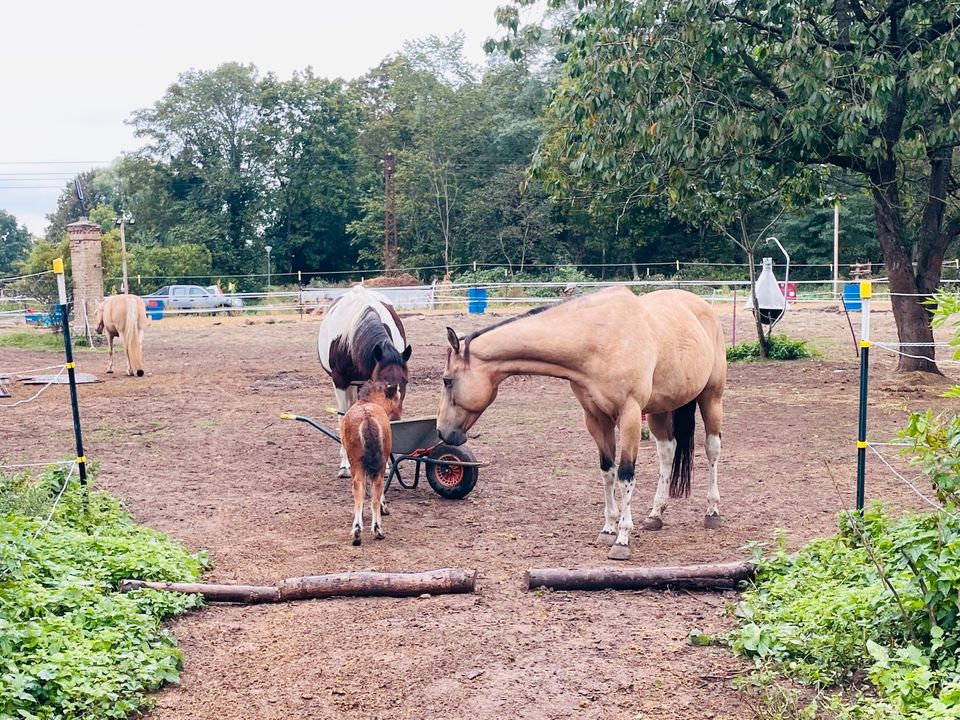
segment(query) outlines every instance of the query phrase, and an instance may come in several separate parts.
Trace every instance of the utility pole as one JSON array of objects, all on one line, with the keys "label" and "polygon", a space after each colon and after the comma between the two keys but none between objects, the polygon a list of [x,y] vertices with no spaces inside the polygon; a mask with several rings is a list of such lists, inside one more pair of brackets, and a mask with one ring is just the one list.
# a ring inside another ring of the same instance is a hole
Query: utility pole
[{"label": "utility pole", "polygon": [[835,301],[838,297],[838,291],[840,283],[839,264],[839,217],[841,200],[841,196],[834,197],[834,225],[833,248],[833,298]]},{"label": "utility pole", "polygon": [[384,156],[385,218],[384,268],[388,272],[393,268],[397,268],[399,264],[398,255],[395,202],[395,184],[394,180],[396,169],[394,152],[387,151]]},{"label": "utility pole", "polygon": [[116,221],[116,225],[120,228],[121,249],[122,259],[122,294],[128,294],[129,290],[127,266],[127,257],[125,239],[125,228],[127,224],[131,225],[135,224],[134,218],[124,212]]}]

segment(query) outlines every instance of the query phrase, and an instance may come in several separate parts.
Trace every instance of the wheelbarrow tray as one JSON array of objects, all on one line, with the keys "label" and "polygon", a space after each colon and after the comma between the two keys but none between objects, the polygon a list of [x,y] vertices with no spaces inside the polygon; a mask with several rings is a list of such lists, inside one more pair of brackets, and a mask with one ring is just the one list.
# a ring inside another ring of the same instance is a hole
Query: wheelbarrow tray
[{"label": "wheelbarrow tray", "polygon": [[[441,442],[437,433],[436,415],[391,422],[393,445],[391,455],[391,466],[386,482],[387,490],[395,477],[402,488],[415,489],[419,483],[421,464],[432,468],[459,467],[472,473],[472,481],[460,489],[439,487],[435,481],[436,472],[428,472],[428,477],[434,490],[445,497],[460,499],[468,493],[476,481],[478,469],[489,464],[472,459],[466,460],[462,459],[464,451],[467,457],[473,457],[465,445],[462,452]],[[323,426],[310,418],[282,412],[281,419],[300,421],[309,424],[337,443],[342,444],[337,432]],[[416,467],[413,482],[405,481],[400,474],[400,467],[404,461],[413,461]]]},{"label": "wheelbarrow tray", "polygon": [[391,421],[393,453],[401,455],[405,455],[433,447],[440,442],[437,432],[437,424],[435,415],[395,421]]}]

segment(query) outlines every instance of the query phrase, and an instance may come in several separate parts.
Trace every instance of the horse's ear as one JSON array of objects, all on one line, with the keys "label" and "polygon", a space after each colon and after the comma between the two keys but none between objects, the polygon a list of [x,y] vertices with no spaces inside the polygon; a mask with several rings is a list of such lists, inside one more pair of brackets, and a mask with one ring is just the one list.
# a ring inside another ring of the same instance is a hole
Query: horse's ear
[{"label": "horse's ear", "polygon": [[407,345],[402,354],[402,362],[407,363],[412,354],[412,345]]},{"label": "horse's ear", "polygon": [[396,396],[399,389],[399,386],[396,384],[388,384],[385,390],[386,398],[392,399]]},{"label": "horse's ear", "polygon": [[460,342],[458,337],[455,331],[451,328],[447,326],[447,335],[448,341],[455,353],[460,353]]},{"label": "horse's ear", "polygon": [[379,364],[383,358],[383,350],[381,346],[377,345],[374,349],[373,353],[374,361]]}]

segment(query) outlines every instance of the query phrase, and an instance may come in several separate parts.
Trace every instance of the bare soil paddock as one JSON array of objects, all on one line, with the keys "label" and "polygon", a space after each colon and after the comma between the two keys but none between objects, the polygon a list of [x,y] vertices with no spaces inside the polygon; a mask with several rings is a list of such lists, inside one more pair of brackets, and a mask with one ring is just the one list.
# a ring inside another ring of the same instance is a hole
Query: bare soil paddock
[{"label": "bare soil paddock", "polygon": [[[259,607],[212,606],[172,624],[186,657],[182,685],[161,691],[151,718],[533,718],[750,718],[748,703],[731,688],[731,679],[747,667],[722,648],[693,646],[687,639],[692,628],[713,634],[731,626],[723,611],[737,596],[664,592],[530,593],[522,585],[527,567],[605,565],[605,549],[592,544],[602,521],[602,495],[595,448],[582,424],[580,409],[564,382],[540,378],[509,379],[477,427],[483,434],[470,445],[480,459],[489,461],[473,494],[461,501],[442,500],[426,484],[414,491],[390,489],[393,514],[385,519],[386,540],[353,547],[347,542],[352,508],[348,481],[337,480],[338,448],[306,425],[278,420],[285,410],[335,423],[333,393],[316,360],[317,319],[246,325],[242,318],[189,318],[154,322],[146,334],[144,379],[104,375],[106,354],[80,353],[79,370],[97,373],[105,382],[80,387],[88,456],[101,463],[100,485],[123,497],[136,518],[212,555],[211,581],[271,584],[285,577],[348,570],[412,571],[451,566],[476,568],[480,578],[476,594],[415,599],[338,599]],[[858,366],[846,319],[833,308],[807,308],[788,315],[780,329],[821,349],[823,360],[730,366],[720,477],[723,529],[704,530],[705,463],[699,442],[693,497],[670,504],[660,533],[635,532],[633,564],[668,564],[739,559],[749,540],[771,541],[782,528],[792,546],[833,531],[837,511],[853,503]],[[19,463],[72,455],[67,388],[54,386],[37,401],[0,416],[0,457]],[[414,350],[406,416],[435,413],[445,348],[445,324],[464,332],[492,322],[492,316],[410,315],[404,319]],[[937,395],[945,384],[892,377],[893,356],[877,349],[871,396],[871,439],[890,440],[909,409],[947,406]],[[923,502],[876,461],[870,459],[867,495],[907,509]],[[639,461],[635,516],[648,512],[656,473],[654,445],[646,441]],[[54,353],[0,349],[0,372],[56,362]],[[880,311],[874,317],[875,339],[896,340],[891,313]],[[730,338],[731,308],[720,306]],[[738,339],[751,333],[742,312]],[[14,401],[29,395],[24,387],[13,387]],[[956,365],[943,368],[956,381]]]}]

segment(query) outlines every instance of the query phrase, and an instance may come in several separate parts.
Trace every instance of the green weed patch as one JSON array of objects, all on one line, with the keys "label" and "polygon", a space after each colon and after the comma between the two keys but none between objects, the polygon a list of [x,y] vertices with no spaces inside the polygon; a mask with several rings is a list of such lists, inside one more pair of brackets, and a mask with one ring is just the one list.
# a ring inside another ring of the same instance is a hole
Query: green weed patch
[{"label": "green weed patch", "polygon": [[196,580],[200,575],[205,562],[158,532],[136,525],[112,496],[92,491],[85,510],[76,478],[72,478],[54,510],[54,502],[66,478],[65,470],[49,470],[36,479],[23,475],[13,477],[0,474],[0,716],[26,720],[64,718],[122,718],[149,705],[148,691],[178,680],[181,656],[171,635],[162,626],[162,620],[199,605],[197,597],[143,590],[124,595],[115,591],[118,580],[128,577],[172,581]]}]

